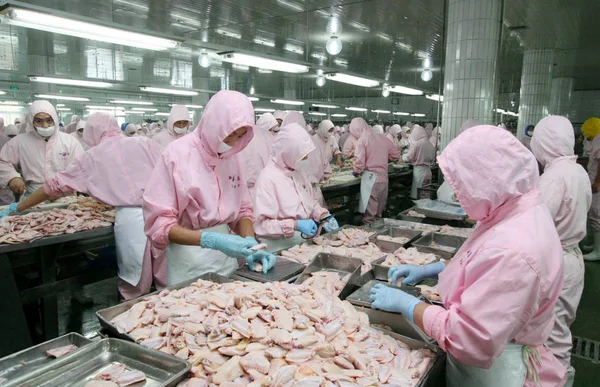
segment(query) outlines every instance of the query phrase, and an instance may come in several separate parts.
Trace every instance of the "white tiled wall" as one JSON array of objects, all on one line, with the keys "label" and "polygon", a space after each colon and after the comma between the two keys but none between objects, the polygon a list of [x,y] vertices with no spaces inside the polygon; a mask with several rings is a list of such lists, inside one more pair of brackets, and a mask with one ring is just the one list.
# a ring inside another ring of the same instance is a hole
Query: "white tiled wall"
[{"label": "white tiled wall", "polygon": [[561,115],[570,118],[571,99],[573,92],[574,78],[568,77],[563,77],[559,78],[554,78],[552,81],[550,103],[549,113],[553,115]]},{"label": "white tiled wall", "polygon": [[524,51],[523,67],[521,81],[520,97],[519,116],[517,130],[517,137],[523,136],[525,127],[530,124],[535,125],[542,117],[548,116],[552,83],[552,73],[554,49],[529,49]]},{"label": "white tiled wall", "polygon": [[570,120],[574,123],[582,123],[587,119],[591,117],[600,117],[600,90],[592,90],[588,91],[574,91],[571,98],[571,105],[568,113]]}]

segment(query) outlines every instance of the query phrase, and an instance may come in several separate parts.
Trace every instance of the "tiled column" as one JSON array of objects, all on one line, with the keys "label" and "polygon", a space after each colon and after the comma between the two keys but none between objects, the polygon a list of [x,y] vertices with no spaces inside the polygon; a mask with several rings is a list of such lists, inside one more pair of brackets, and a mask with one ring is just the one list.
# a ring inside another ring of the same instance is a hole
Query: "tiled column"
[{"label": "tiled column", "polygon": [[552,73],[554,53],[554,49],[529,49],[524,52],[523,67],[521,80],[520,99],[519,114],[517,130],[517,137],[519,138],[524,135],[524,129],[528,124],[536,125],[538,121],[549,114],[550,95],[552,84]]},{"label": "tiled column", "polygon": [[574,78],[568,77],[562,77],[560,78],[554,78],[552,81],[549,113],[555,115],[560,115],[569,118],[569,115],[574,82]]},{"label": "tiled column", "polygon": [[449,0],[447,21],[445,66],[444,73],[444,98],[442,114],[442,146],[444,146],[459,134],[462,123],[469,119],[476,119],[483,123],[492,124],[495,92],[495,82],[498,50],[500,42],[501,12],[501,0]]}]

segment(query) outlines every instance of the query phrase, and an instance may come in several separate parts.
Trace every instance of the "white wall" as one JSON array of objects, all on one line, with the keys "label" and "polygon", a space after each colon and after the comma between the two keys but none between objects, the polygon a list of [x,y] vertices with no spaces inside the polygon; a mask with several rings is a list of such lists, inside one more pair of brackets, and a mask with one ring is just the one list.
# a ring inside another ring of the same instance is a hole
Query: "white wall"
[{"label": "white wall", "polygon": [[588,91],[574,91],[571,100],[571,108],[569,114],[570,120],[574,123],[582,123],[590,117],[600,117],[600,90],[590,90]]}]

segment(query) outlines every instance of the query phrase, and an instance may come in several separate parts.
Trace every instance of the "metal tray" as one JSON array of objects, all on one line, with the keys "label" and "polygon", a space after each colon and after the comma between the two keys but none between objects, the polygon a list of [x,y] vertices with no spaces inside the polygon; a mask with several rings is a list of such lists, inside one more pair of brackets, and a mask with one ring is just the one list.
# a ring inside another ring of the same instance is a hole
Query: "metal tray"
[{"label": "metal tray", "polygon": [[144,372],[147,379],[142,384],[146,387],[176,386],[185,376],[192,366],[184,360],[158,351],[147,349],[135,344],[116,339],[104,339],[93,343],[80,350],[65,356],[46,366],[38,368],[34,375],[21,379],[7,382],[6,386],[73,387],[83,387],[88,382],[94,379],[97,374],[115,362],[124,364],[128,370],[138,370]]},{"label": "metal tray", "polygon": [[302,272],[307,266],[281,257],[277,257],[275,266],[265,274],[250,270],[247,265],[240,267],[234,274],[238,276],[247,278],[254,281],[261,282],[272,282],[285,281]]},{"label": "metal tray", "polygon": [[[414,210],[426,216],[426,217],[445,220],[449,220],[464,221],[468,215],[464,211],[461,206],[457,204],[453,204],[441,203],[446,205],[452,211],[442,211],[434,209],[420,207],[417,205]],[[462,214],[454,213],[455,210],[464,212]]]},{"label": "metal tray", "polygon": [[[131,335],[120,333],[114,325],[110,321],[119,315],[130,309],[132,306],[150,296],[160,293],[161,292],[157,291],[114,306],[96,311],[96,315],[100,323],[101,327],[105,329],[110,336],[134,342],[136,341]],[[233,280],[214,273],[208,273],[197,277],[168,287],[165,289],[173,290],[183,288],[188,286],[200,279],[217,283],[235,282]]]},{"label": "metal tray", "polygon": [[[388,226],[391,226],[403,228],[407,228],[417,230],[424,232],[429,232],[438,231],[442,227],[438,225],[425,224],[421,221],[411,221],[398,219],[384,218],[374,222],[370,224],[370,227],[376,229],[383,229]],[[435,230],[423,230],[423,227],[435,228]]]},{"label": "metal tray", "polygon": [[401,314],[399,313],[386,312],[381,310],[373,309],[371,307],[357,306],[353,306],[358,310],[367,314],[371,324],[379,324],[387,326],[391,328],[391,331],[384,329],[387,332],[392,332],[429,344],[436,342],[424,333],[417,325]]},{"label": "metal tray", "polygon": [[[418,282],[416,285],[422,285],[433,286],[431,287],[437,286],[438,282],[438,278],[427,278]],[[428,299],[423,295],[421,297],[424,301],[434,305],[436,305],[444,307],[443,302],[437,301],[432,301]],[[415,288],[418,289],[420,288]]]},{"label": "metal tray", "polygon": [[341,276],[351,274],[347,281],[347,282],[338,295],[339,298],[343,300],[353,292],[356,288],[360,286],[360,279],[362,260],[355,258],[341,256],[324,253],[319,253],[307,267],[294,283],[298,284],[302,283],[312,276],[312,273],[322,271],[333,271],[338,272]]},{"label": "metal tray", "polygon": [[[371,261],[371,265],[373,269],[375,279],[386,281],[388,280],[388,272],[390,267],[382,265],[387,257],[385,257],[372,262]],[[428,253],[432,253],[436,255],[437,261],[431,262],[434,263],[438,261],[444,257],[437,251],[429,251],[431,250],[416,245],[414,242],[412,247],[415,247],[419,252]]]},{"label": "metal tray", "polygon": [[369,299],[369,295],[371,288],[377,284],[383,284],[389,287],[401,290],[418,298],[421,298],[421,293],[419,289],[415,287],[409,286],[405,286],[399,287],[393,286],[388,283],[384,281],[373,279],[363,285],[357,290],[347,297],[346,300],[352,304],[358,306],[371,307],[371,303]]},{"label": "metal tray", "polygon": [[77,333],[69,333],[67,334],[37,345],[12,354],[0,359],[0,377],[10,381],[25,377],[38,369],[47,365],[57,360],[46,355],[47,350],[72,344],[80,348],[89,345],[92,341]]},{"label": "metal tray", "polygon": [[325,239],[334,240],[338,240],[337,235],[338,232],[344,229],[353,228],[365,230],[370,232],[374,231],[370,227],[366,226],[362,226],[344,225],[338,229],[333,231],[329,233],[322,234],[321,237],[324,237]]},{"label": "metal tray", "polygon": [[[422,235],[422,231],[409,229],[410,228],[400,228],[391,226],[387,226],[381,231],[377,233],[370,238],[370,241],[379,247],[383,252],[388,253],[393,253],[398,249],[402,247],[407,247],[414,241],[418,239]],[[407,242],[403,244],[390,241],[380,240],[377,237],[382,235],[386,236],[397,237],[401,237],[408,238]]]},{"label": "metal tray", "polygon": [[[430,233],[413,242],[413,246],[418,248],[419,251],[432,253],[440,256],[443,258],[448,259],[452,259],[466,240],[465,238],[437,233]],[[438,246],[431,246],[434,242]]]}]

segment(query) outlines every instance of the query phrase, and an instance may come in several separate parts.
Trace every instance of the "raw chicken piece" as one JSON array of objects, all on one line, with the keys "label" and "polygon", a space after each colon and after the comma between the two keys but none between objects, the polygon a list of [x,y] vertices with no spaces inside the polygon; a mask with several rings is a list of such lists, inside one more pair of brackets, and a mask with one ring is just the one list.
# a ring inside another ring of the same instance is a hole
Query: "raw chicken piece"
[{"label": "raw chicken piece", "polygon": [[337,238],[342,241],[343,241],[345,245],[350,247],[359,246],[369,243],[369,238],[376,232],[367,231],[363,229],[349,227],[341,230],[337,234]]},{"label": "raw chicken piece", "polygon": [[392,254],[388,255],[386,259],[382,264],[383,266],[387,266],[389,267],[403,264],[412,265],[425,265],[437,261],[438,259],[434,254],[428,253],[420,253],[416,248],[412,248],[412,247],[407,249],[403,248],[398,249]]},{"label": "raw chicken piece", "polygon": [[101,372],[95,376],[95,379],[100,380],[111,380],[115,381],[120,375],[126,372],[126,368],[123,364],[115,362]]},{"label": "raw chicken piece", "polygon": [[442,300],[440,295],[437,290],[437,287],[433,287],[425,285],[416,285],[416,287],[420,289],[423,296],[429,300],[432,301],[436,301],[441,302]]},{"label": "raw chicken piece", "polygon": [[425,215],[414,210],[409,210],[406,215],[411,217],[422,218],[426,218],[426,216]]},{"label": "raw chicken piece", "polygon": [[404,245],[410,241],[410,238],[404,237],[394,237],[387,235],[378,235],[376,240],[386,241]]},{"label": "raw chicken piece", "polygon": [[50,357],[59,358],[78,349],[78,347],[74,345],[66,345],[68,346],[64,346],[51,349],[46,351],[46,355]]},{"label": "raw chicken piece", "polygon": [[449,235],[457,236],[461,237],[468,238],[473,234],[474,229],[470,228],[457,228],[445,225],[441,227],[441,228],[438,232],[442,234]]},{"label": "raw chicken piece", "polygon": [[264,243],[260,243],[250,248],[250,250],[258,251],[259,250],[266,250],[268,248],[267,244]]},{"label": "raw chicken piece", "polygon": [[146,380],[146,375],[142,371],[134,370],[126,371],[117,377],[115,381],[120,387],[122,387],[141,382]]}]

